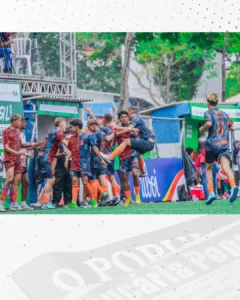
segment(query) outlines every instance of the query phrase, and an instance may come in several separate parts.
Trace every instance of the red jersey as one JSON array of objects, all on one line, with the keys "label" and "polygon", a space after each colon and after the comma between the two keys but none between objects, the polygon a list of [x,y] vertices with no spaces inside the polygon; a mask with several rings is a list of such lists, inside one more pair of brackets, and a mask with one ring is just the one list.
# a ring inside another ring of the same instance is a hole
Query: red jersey
[{"label": "red jersey", "polygon": [[[3,141],[4,145],[7,144],[8,144],[11,149],[18,152],[19,151],[21,150],[21,137],[20,132],[18,129],[14,130],[10,127],[9,127],[3,131]],[[4,162],[11,161],[15,162],[16,163],[21,161],[19,156],[9,153],[6,151],[4,151]]]},{"label": "red jersey", "polygon": [[80,148],[79,141],[79,137],[77,136],[72,136],[69,141],[68,145],[68,149],[71,151],[72,155],[71,166],[70,170],[79,172],[80,170],[80,155],[79,146]]},{"label": "red jersey", "polygon": [[[123,160],[124,160],[128,158],[137,156],[137,152],[136,151],[131,148],[133,147],[127,146],[124,151],[120,154],[120,159]],[[117,137],[117,140],[119,146],[125,139],[131,138],[131,135],[128,133],[124,133],[126,134],[123,134]]]}]

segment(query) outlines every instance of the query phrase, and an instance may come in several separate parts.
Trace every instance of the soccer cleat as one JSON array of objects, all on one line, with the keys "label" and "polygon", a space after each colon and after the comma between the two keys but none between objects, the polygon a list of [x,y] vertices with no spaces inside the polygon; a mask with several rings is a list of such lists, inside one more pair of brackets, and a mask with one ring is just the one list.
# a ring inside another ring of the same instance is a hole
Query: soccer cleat
[{"label": "soccer cleat", "polygon": [[101,196],[101,203],[103,200],[103,202],[108,200],[109,197],[108,193],[104,192]]},{"label": "soccer cleat", "polygon": [[98,204],[96,200],[92,199],[91,201],[90,199],[90,204],[91,204],[93,208],[97,208],[98,206]]},{"label": "soccer cleat", "polygon": [[73,203],[68,204],[67,207],[70,208],[78,208],[78,207],[77,203],[71,202]]},{"label": "soccer cleat", "polygon": [[144,173],[140,173],[139,176],[141,178],[147,177],[147,175],[144,171]]},{"label": "soccer cleat", "polygon": [[8,210],[13,211],[21,211],[22,210],[20,206],[16,204],[11,204],[10,207],[10,209]]},{"label": "soccer cleat", "polygon": [[42,210],[55,209],[57,208],[52,204],[52,202],[47,203],[49,204],[43,204],[42,206]]},{"label": "soccer cleat", "polygon": [[137,194],[136,197],[135,203],[137,204],[141,204],[141,199],[139,194]]},{"label": "soccer cleat", "polygon": [[87,202],[85,203],[81,203],[79,207],[79,208],[83,208],[83,209],[92,207],[92,205],[91,205]]},{"label": "soccer cleat", "polygon": [[21,207],[21,210],[26,211],[32,211],[35,209],[27,205],[26,201],[25,203],[22,203],[20,207]]},{"label": "soccer cleat", "polygon": [[231,194],[229,198],[229,202],[231,203],[235,202],[235,201],[237,198],[238,193],[239,189],[237,186],[234,186],[231,190]]},{"label": "soccer cleat", "polygon": [[105,154],[101,152],[100,153],[101,157],[108,163],[111,163],[111,159],[110,159],[109,155]]},{"label": "soccer cleat", "polygon": [[4,206],[4,203],[0,203],[0,212],[6,212],[7,211]]},{"label": "soccer cleat", "polygon": [[208,205],[212,204],[213,201],[216,200],[216,196],[215,193],[211,193],[206,201],[206,205]]},{"label": "soccer cleat", "polygon": [[119,205],[121,201],[120,198],[121,197],[115,197],[114,201],[113,206],[115,206]]},{"label": "soccer cleat", "polygon": [[132,204],[132,199],[130,198],[126,200],[124,204],[125,207],[130,206],[128,205]]},{"label": "soccer cleat", "polygon": [[100,201],[99,206],[99,207],[108,206],[108,201],[105,199],[104,199]]},{"label": "soccer cleat", "polygon": [[31,204],[31,207],[35,208],[33,209],[38,209],[42,207],[42,204],[38,202],[36,203]]}]

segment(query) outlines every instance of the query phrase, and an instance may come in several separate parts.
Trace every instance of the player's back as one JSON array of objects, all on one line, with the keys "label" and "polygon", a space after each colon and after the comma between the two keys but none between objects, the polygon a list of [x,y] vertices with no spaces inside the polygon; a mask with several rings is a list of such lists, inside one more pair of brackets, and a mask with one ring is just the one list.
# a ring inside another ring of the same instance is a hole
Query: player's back
[{"label": "player's back", "polygon": [[56,134],[57,136],[58,131],[59,130],[55,129],[53,130],[49,133],[48,133],[44,139],[43,145],[42,146],[40,150],[41,151],[45,153],[49,153],[52,148],[54,143],[55,143],[56,139]]},{"label": "player's back", "polygon": [[113,141],[106,141],[105,138],[113,133],[112,127],[110,126],[99,126],[100,131],[101,129],[102,135],[104,140],[102,144],[101,151],[106,154],[110,154],[113,150],[112,147],[113,149]]},{"label": "player's back", "polygon": [[133,117],[133,118],[130,122],[130,124],[133,124],[135,128],[136,128],[139,130],[138,137],[142,139],[147,140],[151,138],[154,138],[154,136],[153,134],[147,126],[145,122],[141,117],[137,115],[138,116]]},{"label": "player's back", "polygon": [[83,133],[80,137],[80,141],[79,145],[80,149],[80,155],[81,159],[85,158],[86,159],[90,159],[90,153],[91,147],[95,145],[95,139],[94,135],[87,133]]},{"label": "player's back", "polygon": [[228,147],[229,136],[229,132],[230,120],[228,114],[223,111],[219,109],[215,108],[210,110],[205,113],[205,119],[212,122],[212,126],[209,129],[208,137],[206,143],[207,147],[209,146],[213,148],[226,147]]}]

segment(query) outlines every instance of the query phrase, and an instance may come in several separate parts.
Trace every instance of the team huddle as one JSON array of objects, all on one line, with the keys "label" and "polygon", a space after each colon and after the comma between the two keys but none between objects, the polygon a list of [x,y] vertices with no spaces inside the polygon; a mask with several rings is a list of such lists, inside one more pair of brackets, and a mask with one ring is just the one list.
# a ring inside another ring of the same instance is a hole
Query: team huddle
[{"label": "team huddle", "polygon": [[79,204],[78,201],[80,189],[79,179],[81,179],[84,190],[87,196],[80,203],[81,208],[105,206],[109,198],[109,186],[107,180],[107,174],[111,184],[113,197],[118,198],[120,189],[115,176],[113,161],[116,156],[120,155],[120,171],[123,177],[123,182],[125,197],[125,206],[129,206],[133,201],[131,194],[129,179],[129,173],[132,173],[133,177],[135,197],[135,204],[141,204],[140,191],[140,181],[139,177],[146,176],[144,172],[144,161],[141,155],[154,149],[154,136],[141,117],[137,115],[137,111],[135,107],[131,107],[126,111],[118,112],[119,126],[113,120],[112,115],[108,114],[104,115],[103,121],[98,120],[94,115],[89,107],[86,107],[90,117],[84,130],[82,120],[78,119],[70,121],[70,134],[66,133],[67,128],[67,124],[65,119],[61,117],[55,119],[55,129],[48,133],[43,142],[31,143],[26,143],[21,136],[21,131],[26,123],[25,119],[19,115],[13,115],[11,118],[11,126],[3,132],[4,152],[4,164],[6,171],[6,181],[3,185],[0,204],[0,212],[6,211],[4,207],[4,202],[10,190],[11,203],[10,207],[10,211],[27,210],[33,209],[26,202],[26,194],[22,193],[22,203],[20,207],[17,202],[19,185],[27,171],[23,163],[24,159],[28,154],[27,150],[39,149],[38,160],[39,171],[41,178],[45,180],[45,184],[42,197],[43,198],[42,209],[54,209],[57,207],[52,203],[53,187],[55,181],[54,170],[55,161],[59,150],[63,146],[69,150],[63,154],[66,158],[65,163],[65,167],[70,169],[70,173],[72,180],[72,201],[64,207],[78,208]]}]

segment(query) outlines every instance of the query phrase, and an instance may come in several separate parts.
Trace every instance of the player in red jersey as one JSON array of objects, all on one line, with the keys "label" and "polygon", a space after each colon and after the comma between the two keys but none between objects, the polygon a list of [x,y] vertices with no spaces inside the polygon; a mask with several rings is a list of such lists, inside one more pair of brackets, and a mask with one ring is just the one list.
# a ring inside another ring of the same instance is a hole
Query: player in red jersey
[{"label": "player in red jersey", "polygon": [[10,211],[18,211],[22,209],[17,205],[18,194],[18,188],[21,181],[22,171],[23,173],[23,168],[20,157],[25,154],[23,150],[20,149],[24,148],[35,147],[39,146],[39,143],[33,144],[23,144],[21,139],[20,130],[22,123],[21,119],[23,118],[19,115],[16,114],[11,116],[11,126],[4,130],[3,134],[4,152],[4,160],[3,162],[5,167],[6,173],[6,180],[3,186],[2,191],[0,203],[0,212],[6,211],[4,207],[4,202],[7,196],[9,188],[11,192],[11,200]]},{"label": "player in red jersey", "polygon": [[52,165],[54,161],[55,155],[57,154],[60,144],[61,143],[67,146],[68,142],[65,137],[64,133],[66,129],[67,124],[65,119],[61,117],[56,118],[54,123],[56,128],[50,132],[45,138],[41,145],[38,158],[39,170],[42,178],[46,179],[46,184],[43,191],[43,204],[42,209],[52,209],[56,208],[50,200],[52,195],[52,189],[55,179],[53,170]]},{"label": "player in red jersey", "polygon": [[73,182],[72,191],[72,206],[77,208],[77,199],[79,191],[79,178],[81,178],[83,184],[90,198],[90,205],[86,203],[82,203],[81,207],[85,208],[91,206],[96,207],[98,206],[93,194],[92,188],[89,182],[89,177],[91,176],[90,167],[90,150],[94,151],[99,158],[103,167],[106,167],[106,163],[101,157],[100,153],[96,145],[96,140],[94,135],[87,133],[82,130],[83,125],[81,120],[75,119],[70,122],[70,128],[73,135],[69,141],[68,148],[71,152],[68,156],[68,160],[71,156],[72,159],[70,171],[70,175],[72,176],[72,184]]},{"label": "player in red jersey", "polygon": [[[123,175],[124,184],[124,188],[126,199],[124,206],[129,206],[132,202],[130,187],[129,178],[129,173],[132,172],[133,177],[135,194],[136,200],[136,204],[141,204],[140,193],[140,181],[138,173],[139,171],[138,155],[136,150],[132,149],[133,148],[128,145],[120,155],[120,164],[121,168],[120,169]],[[133,138],[131,139],[137,138],[132,134],[130,134],[128,129],[129,123],[129,115],[127,111],[121,111],[118,115],[121,125],[124,129],[116,131],[115,135],[117,139],[118,144],[120,144],[126,139]]]}]

